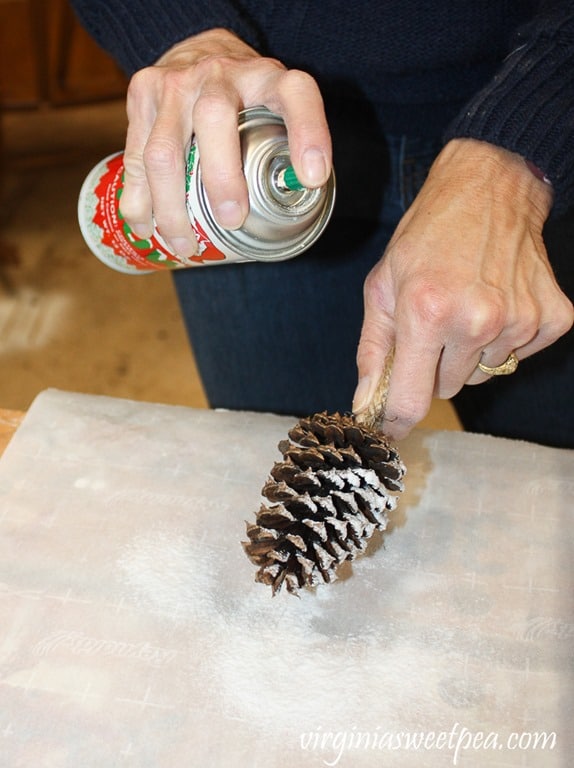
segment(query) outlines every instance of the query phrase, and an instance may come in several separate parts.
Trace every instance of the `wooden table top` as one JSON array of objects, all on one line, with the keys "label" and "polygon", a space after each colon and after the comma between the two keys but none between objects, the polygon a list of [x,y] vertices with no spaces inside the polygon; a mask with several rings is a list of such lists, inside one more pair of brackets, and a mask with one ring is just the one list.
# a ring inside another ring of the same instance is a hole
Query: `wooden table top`
[{"label": "wooden table top", "polygon": [[2,454],[8,443],[25,416],[25,412],[0,408],[0,455]]}]

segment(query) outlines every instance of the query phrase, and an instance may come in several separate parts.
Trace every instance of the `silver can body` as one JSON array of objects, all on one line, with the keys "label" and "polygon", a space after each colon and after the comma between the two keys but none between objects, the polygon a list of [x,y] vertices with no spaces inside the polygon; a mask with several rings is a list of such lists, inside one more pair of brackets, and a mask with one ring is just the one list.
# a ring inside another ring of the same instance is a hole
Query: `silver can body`
[{"label": "silver can body", "polygon": [[94,254],[110,267],[126,273],[139,274],[161,270],[250,261],[278,261],[293,258],[309,248],[322,233],[330,218],[335,201],[335,182],[333,173],[324,187],[316,189],[303,188],[296,180],[291,166],[285,125],[280,117],[260,106],[240,112],[238,124],[244,173],[249,193],[249,213],[242,227],[236,230],[224,230],[215,220],[202,183],[198,145],[192,141],[186,169],[186,202],[188,214],[199,245],[198,254],[185,260],[172,251],[163,240],[157,228],[149,239],[142,239],[133,233],[121,215],[120,204],[123,187],[123,155],[119,152],[102,160],[88,175],[81,189],[78,206],[78,219],[84,239]]}]

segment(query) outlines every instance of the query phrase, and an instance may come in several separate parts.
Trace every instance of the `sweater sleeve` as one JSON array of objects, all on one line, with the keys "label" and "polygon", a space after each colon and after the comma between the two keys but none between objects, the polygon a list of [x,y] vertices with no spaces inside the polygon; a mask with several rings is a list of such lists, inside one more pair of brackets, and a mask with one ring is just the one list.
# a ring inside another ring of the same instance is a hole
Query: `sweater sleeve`
[{"label": "sweater sleeve", "polygon": [[554,213],[561,213],[574,203],[574,5],[571,0],[552,0],[543,4],[540,13],[517,32],[516,46],[505,60],[494,78],[470,100],[449,127],[445,135],[447,141],[454,138],[472,138],[486,141],[519,154],[543,171],[554,187]]},{"label": "sweater sleeve", "polygon": [[260,43],[257,24],[243,13],[239,4],[229,0],[161,0],[70,0],[81,23],[100,46],[111,54],[128,76],[142,68],[151,65],[172,46],[190,36],[212,28],[221,27],[231,30],[253,47],[260,48]]}]

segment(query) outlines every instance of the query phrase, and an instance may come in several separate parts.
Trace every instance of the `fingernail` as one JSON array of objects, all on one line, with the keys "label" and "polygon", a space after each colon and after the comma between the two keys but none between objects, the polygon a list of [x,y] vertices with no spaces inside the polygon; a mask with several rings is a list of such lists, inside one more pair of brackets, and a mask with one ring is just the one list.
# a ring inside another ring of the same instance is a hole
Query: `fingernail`
[{"label": "fingernail", "polygon": [[302,158],[302,163],[306,184],[312,186],[319,186],[325,183],[327,176],[327,163],[323,152],[316,148],[310,148],[304,151]]},{"label": "fingernail", "polygon": [[197,244],[194,240],[189,238],[178,237],[171,239],[170,244],[171,247],[178,256],[185,258],[191,257],[197,253]]},{"label": "fingernail", "polygon": [[371,376],[365,376],[360,378],[355,393],[353,400],[352,409],[354,414],[357,414],[366,409],[370,402],[371,396]]},{"label": "fingernail", "polygon": [[243,224],[244,216],[238,201],[230,200],[222,203],[214,209],[214,215],[220,225],[226,229],[237,229]]},{"label": "fingernail", "polygon": [[146,240],[150,238],[153,234],[153,227],[143,223],[139,223],[131,226],[130,227],[133,236],[141,240]]}]

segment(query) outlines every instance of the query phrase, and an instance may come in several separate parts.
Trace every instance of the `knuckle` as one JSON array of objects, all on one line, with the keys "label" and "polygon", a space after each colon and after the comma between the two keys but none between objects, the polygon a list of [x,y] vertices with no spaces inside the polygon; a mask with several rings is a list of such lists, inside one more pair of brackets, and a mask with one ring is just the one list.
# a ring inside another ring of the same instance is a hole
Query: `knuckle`
[{"label": "knuckle", "polygon": [[148,140],[143,153],[145,167],[151,172],[159,175],[163,175],[175,172],[177,165],[177,159],[180,148],[175,139],[167,135],[153,136]]},{"label": "knuckle", "polygon": [[[190,78],[192,70],[185,67],[173,68],[156,68],[161,70],[161,87],[163,92],[169,94],[174,94],[184,96],[189,89],[191,80]],[[157,73],[153,74],[157,77]]]},{"label": "knuckle", "polygon": [[161,66],[152,66],[141,69],[132,76],[128,84],[126,101],[128,117],[130,119],[145,110],[145,105],[153,104],[160,109],[163,103],[172,99],[185,103],[189,102],[189,95],[193,90],[194,79],[192,70],[188,68],[169,68]]},{"label": "knuckle", "polygon": [[203,88],[198,95],[193,108],[193,114],[194,122],[201,121],[201,122],[212,123],[220,120],[223,111],[227,115],[229,100],[225,91],[220,88]]},{"label": "knuckle", "polygon": [[[433,329],[453,329],[478,345],[486,343],[497,337],[509,323],[509,310],[508,301],[502,290],[486,290],[475,291],[465,297],[443,285],[422,276],[415,280],[410,287],[406,300],[419,325]],[[531,308],[526,311],[521,311],[520,324],[522,334],[535,333],[539,322],[539,314],[537,309]]]},{"label": "knuckle", "polygon": [[381,307],[382,303],[381,291],[375,279],[370,274],[365,280],[363,286],[363,301],[365,312],[370,309],[372,311],[376,311]]},{"label": "knuckle", "polygon": [[180,237],[184,238],[189,236],[190,234],[189,220],[184,219],[180,216],[175,215],[169,212],[162,212],[157,217],[157,222],[156,222],[158,230],[165,239],[169,240]]},{"label": "knuckle", "polygon": [[195,70],[198,74],[200,79],[204,78],[209,79],[221,79],[229,77],[229,72],[234,73],[239,69],[245,67],[252,68],[265,59],[259,56],[254,57],[248,56],[242,57],[221,51],[216,53],[207,54],[198,59],[193,65]]},{"label": "knuckle", "polygon": [[413,313],[421,324],[433,327],[440,327],[448,323],[453,316],[455,309],[453,298],[447,291],[437,286],[435,282],[421,276],[411,283],[406,299]]},{"label": "knuckle", "polygon": [[570,331],[574,324],[574,308],[571,302],[565,297],[560,306],[556,308],[555,316],[548,326],[550,334],[556,339]]},{"label": "knuckle", "polygon": [[145,94],[155,79],[156,75],[153,67],[147,67],[139,70],[133,74],[128,83],[127,91],[128,103],[131,99],[138,98],[140,94]]},{"label": "knuckle", "polygon": [[[131,152],[126,150],[124,153],[123,160],[124,168],[126,172],[126,184],[129,180],[130,185],[141,185],[146,183],[146,178],[145,169],[141,161],[141,159],[136,152]],[[122,197],[122,203],[125,196],[125,191]]]},{"label": "knuckle", "polygon": [[123,217],[130,226],[138,218],[139,211],[135,203],[131,199],[130,197],[124,194],[120,202],[119,207],[120,212]]},{"label": "knuckle", "polygon": [[202,82],[210,79],[214,77],[218,78],[221,77],[225,69],[226,58],[212,55],[207,55],[197,60],[194,64],[194,71],[198,81]]},{"label": "knuckle", "polygon": [[318,87],[314,78],[309,74],[297,69],[284,70],[278,81],[277,86],[278,91],[281,97],[296,97],[311,90],[317,90]]},{"label": "knuckle", "polygon": [[505,326],[508,314],[506,303],[501,295],[494,295],[478,297],[466,306],[464,316],[466,336],[479,345],[489,342],[500,334]]},{"label": "knuckle", "polygon": [[189,70],[184,68],[169,68],[157,66],[150,66],[137,71],[130,79],[127,89],[127,102],[128,114],[136,109],[139,104],[148,102],[150,97],[160,100],[164,99],[166,95],[182,96],[189,88]]},{"label": "knuckle", "polygon": [[126,113],[129,121],[140,118],[142,111],[145,111],[145,105],[149,102],[150,96],[155,90],[155,73],[151,70],[154,69],[150,67],[138,71],[132,76],[128,84],[126,94]]},{"label": "knuckle", "polygon": [[234,190],[237,196],[241,187],[245,183],[242,168],[239,162],[236,167],[230,165],[220,168],[209,168],[209,178],[204,182],[210,189],[212,197],[219,197],[222,193],[225,200]]},{"label": "knuckle", "polygon": [[385,286],[383,272],[384,266],[384,262],[380,262],[372,268],[365,279],[363,285],[363,298],[365,307],[373,307],[376,309],[383,309],[385,302]]},{"label": "knuckle", "polygon": [[359,371],[368,370],[372,369],[380,358],[381,356],[380,345],[372,336],[363,334],[358,347],[356,355],[356,362]]}]

